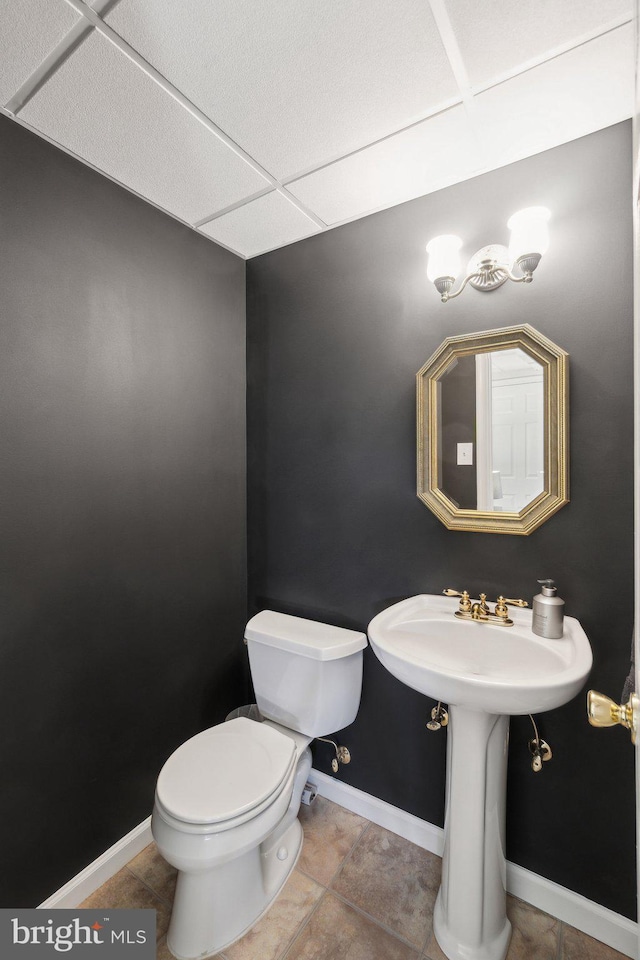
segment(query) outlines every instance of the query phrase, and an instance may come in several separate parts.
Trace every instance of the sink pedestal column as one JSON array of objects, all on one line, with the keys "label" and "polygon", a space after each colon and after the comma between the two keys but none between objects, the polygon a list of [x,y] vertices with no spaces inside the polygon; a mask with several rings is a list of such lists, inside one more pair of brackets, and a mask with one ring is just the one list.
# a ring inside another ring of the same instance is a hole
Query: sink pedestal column
[{"label": "sink pedestal column", "polygon": [[450,960],[504,960],[511,936],[511,926],[506,914],[505,822],[507,756],[509,717],[491,714],[458,706],[449,706],[445,831],[441,884],[434,911],[434,933],[441,948]]}]

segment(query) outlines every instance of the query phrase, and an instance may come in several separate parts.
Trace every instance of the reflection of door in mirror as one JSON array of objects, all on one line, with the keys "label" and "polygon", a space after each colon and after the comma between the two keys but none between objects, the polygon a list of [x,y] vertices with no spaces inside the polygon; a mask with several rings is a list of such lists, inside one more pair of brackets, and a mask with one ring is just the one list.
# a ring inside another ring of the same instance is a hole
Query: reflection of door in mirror
[{"label": "reflection of door in mirror", "polygon": [[518,512],[544,491],[544,376],[542,366],[521,348],[484,353],[476,356],[478,452],[478,509],[503,512]]}]

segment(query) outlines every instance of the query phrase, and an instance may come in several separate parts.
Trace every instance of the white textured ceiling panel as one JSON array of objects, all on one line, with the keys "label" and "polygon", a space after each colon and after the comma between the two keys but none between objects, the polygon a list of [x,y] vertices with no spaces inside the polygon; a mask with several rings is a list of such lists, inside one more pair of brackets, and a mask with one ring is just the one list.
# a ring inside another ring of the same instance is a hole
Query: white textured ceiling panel
[{"label": "white textured ceiling panel", "polygon": [[473,175],[482,161],[478,155],[478,148],[463,107],[456,106],[385,140],[289,184],[288,189],[312,211],[328,224],[363,215],[371,211],[403,202]]},{"label": "white textured ceiling panel", "polygon": [[266,179],[226,145],[99,32],[94,31],[25,106],[20,115],[27,123],[151,201],[191,224],[265,188]]},{"label": "white textured ceiling panel", "polygon": [[485,84],[498,77],[567,44],[577,43],[590,34],[603,31],[623,17],[633,18],[634,0],[582,0],[578,3],[565,0],[537,0],[527,3],[515,3],[511,0],[494,0],[480,3],[476,0],[446,0],[446,7],[471,84],[476,85]]},{"label": "white textured ceiling panel", "polygon": [[285,179],[359,148],[424,117],[460,97],[427,0],[273,0],[269,2],[179,0],[121,0],[105,20],[147,60],[226,133],[276,178]]},{"label": "white textured ceiling panel", "polygon": [[203,233],[247,258],[301,239],[319,231],[320,227],[287,199],[284,195],[277,191],[273,191],[204,225],[200,228]]},{"label": "white textured ceiling panel", "polygon": [[627,24],[499,85],[474,98],[474,110],[486,149],[492,159],[491,166],[498,166],[542,151],[585,135],[629,117],[633,110],[634,72],[634,33],[632,24]]},{"label": "white textured ceiling panel", "polygon": [[0,103],[5,104],[37,68],[44,59],[78,21],[81,17],[63,0],[4,0],[0,5]]},{"label": "white textured ceiling panel", "polygon": [[244,257],[254,256],[341,223],[422,195],[632,117],[634,82],[632,18],[636,0],[535,0],[526,4],[501,0],[159,0],[0,0],[0,108],[120,183]]}]

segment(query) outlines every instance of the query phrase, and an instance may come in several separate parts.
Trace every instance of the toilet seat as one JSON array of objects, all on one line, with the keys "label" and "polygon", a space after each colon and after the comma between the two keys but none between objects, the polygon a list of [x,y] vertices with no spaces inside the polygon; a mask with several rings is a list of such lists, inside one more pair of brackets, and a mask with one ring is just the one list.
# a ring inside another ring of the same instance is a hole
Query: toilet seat
[{"label": "toilet seat", "polygon": [[172,819],[206,828],[208,833],[228,830],[257,816],[277,799],[289,777],[297,758],[294,741],[270,727],[242,717],[212,727],[193,737],[180,746],[165,763],[159,775],[156,791],[156,802],[159,808]]}]

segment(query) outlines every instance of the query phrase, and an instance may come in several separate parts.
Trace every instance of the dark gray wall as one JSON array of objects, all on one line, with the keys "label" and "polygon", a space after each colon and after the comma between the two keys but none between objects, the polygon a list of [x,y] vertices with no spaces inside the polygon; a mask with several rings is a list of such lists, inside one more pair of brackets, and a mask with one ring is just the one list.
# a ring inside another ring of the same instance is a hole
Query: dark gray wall
[{"label": "dark gray wall", "polygon": [[[632,269],[630,124],[622,124],[521,162],[263,256],[248,263],[249,578],[250,613],[264,606],[362,630],[382,608],[405,596],[452,587],[532,598],[538,577],[555,577],[570,614],[582,621],[595,651],[591,685],[617,697],[627,673],[633,617],[632,496]],[[571,502],[528,538],[447,531],[415,495],[415,374],[446,336],[528,322],[571,353]],[[596,732],[585,723],[584,695],[562,708],[539,717],[541,733],[553,747],[555,757],[538,776],[530,771],[527,743],[531,732],[526,717],[512,720],[508,808],[508,858],[629,917],[635,911],[633,751],[623,728]],[[445,733],[428,733],[424,725],[432,703],[394,680],[367,652],[359,718],[345,736],[354,760],[340,775],[347,782],[431,822],[443,823]],[[529,287],[509,283],[491,294],[470,290],[444,306],[426,277],[424,244],[437,233],[459,232],[469,255],[486,243],[507,241],[506,219],[518,208],[539,202],[552,209],[551,247]],[[327,771],[330,754],[324,747],[316,752],[316,764]]]},{"label": "dark gray wall", "polygon": [[169,753],[187,737],[218,719],[247,696],[242,633],[245,616],[245,283],[243,262],[0,116],[0,362],[1,416],[0,659],[0,833],[2,906],[36,905],[151,813],[156,774]]}]

